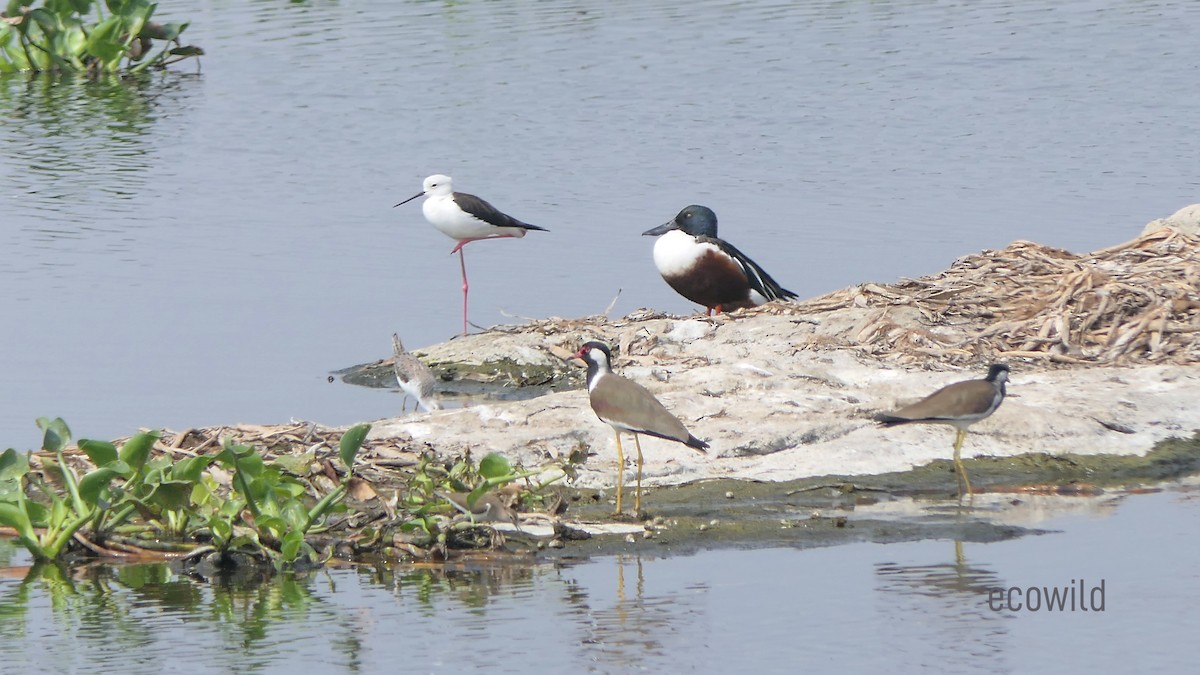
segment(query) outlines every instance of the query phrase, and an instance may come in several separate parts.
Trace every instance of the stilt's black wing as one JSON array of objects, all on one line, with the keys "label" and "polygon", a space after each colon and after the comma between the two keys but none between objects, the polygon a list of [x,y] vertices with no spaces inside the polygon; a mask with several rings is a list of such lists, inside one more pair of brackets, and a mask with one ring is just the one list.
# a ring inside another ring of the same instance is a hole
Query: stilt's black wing
[{"label": "stilt's black wing", "polygon": [[525,223],[510,216],[498,210],[485,200],[470,194],[454,192],[453,197],[456,204],[464,211],[489,224],[499,227],[512,227],[530,230],[548,231],[544,228]]}]

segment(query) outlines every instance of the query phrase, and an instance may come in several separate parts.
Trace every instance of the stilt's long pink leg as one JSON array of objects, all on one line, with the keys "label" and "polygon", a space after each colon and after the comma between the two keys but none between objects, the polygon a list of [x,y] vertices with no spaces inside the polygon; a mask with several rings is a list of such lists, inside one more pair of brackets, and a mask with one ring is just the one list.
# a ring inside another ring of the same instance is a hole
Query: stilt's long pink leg
[{"label": "stilt's long pink leg", "polygon": [[463,309],[463,335],[467,335],[467,308],[468,284],[465,267],[465,258],[463,250],[466,244],[476,241],[498,238],[513,237],[517,235],[501,235],[496,236],[466,239],[459,240],[455,246],[451,251],[451,254],[459,253],[460,257],[460,266],[462,271]]},{"label": "stilt's long pink leg", "polygon": [[460,265],[462,273],[463,310],[463,336],[467,335],[468,327],[467,317],[468,297],[469,286],[466,273],[465,264],[465,256],[460,244],[458,251],[460,258]]}]

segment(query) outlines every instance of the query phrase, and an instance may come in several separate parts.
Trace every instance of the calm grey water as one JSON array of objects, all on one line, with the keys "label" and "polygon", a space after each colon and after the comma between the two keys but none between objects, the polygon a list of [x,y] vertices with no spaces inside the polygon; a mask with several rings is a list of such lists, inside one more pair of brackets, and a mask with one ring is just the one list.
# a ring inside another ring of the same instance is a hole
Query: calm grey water
[{"label": "calm grey water", "polygon": [[[1119,664],[1143,672],[1186,671],[1194,665],[1195,607],[1200,598],[1199,492],[1193,488],[1127,498],[1118,508],[1037,523],[1060,532],[989,545],[943,541],[882,545],[864,544],[823,549],[724,550],[663,557],[654,542],[645,542],[646,552],[573,564],[454,569],[330,570],[309,578],[241,589],[195,582],[150,565],[77,571],[75,580],[0,578],[1,658],[6,672],[245,673],[452,672],[796,672],[808,670],[856,672],[1109,672]],[[1083,581],[1091,611],[991,607],[991,589],[1018,589],[1013,607],[1035,587],[1068,587]],[[19,564],[22,557],[0,542],[0,564]]]},{"label": "calm grey water", "polygon": [[34,417],[62,415],[81,436],[111,438],[144,426],[184,427],[238,422],[279,423],[294,417],[338,425],[389,416],[400,409],[396,395],[325,382],[327,371],[389,355],[394,330],[412,347],[445,340],[460,330],[459,273],[449,240],[423,221],[417,202],[392,209],[434,171],[453,175],[457,186],[553,232],[468,246],[473,321],[484,326],[513,320],[502,315],[569,317],[601,312],[621,289],[616,315],[645,306],[678,313],[695,310],[658,278],[644,231],[691,203],[706,203],[721,217],[722,233],[790,288],[807,297],[857,283],[939,272],[959,256],[1026,238],[1083,252],[1127,240],[1146,222],[1199,199],[1200,47],[1186,29],[1200,22],[1197,3],[1088,0],[1041,2],[842,2],[536,3],[179,1],[160,2],[159,17],[193,21],[185,37],[208,50],[200,77],[189,64],[176,75],[118,86],[0,80],[0,353],[0,444],[27,448],[38,441]]},{"label": "calm grey water", "polygon": [[[598,313],[621,291],[614,314],[646,306],[674,313],[694,310],[658,278],[644,231],[694,202],[720,215],[723,234],[799,295],[941,271],[958,256],[1025,238],[1082,252],[1130,239],[1145,222],[1200,200],[1200,45],[1191,35],[1200,15],[1198,3],[1106,0],[895,2],[483,3],[170,0],[159,4],[159,18],[193,21],[185,37],[208,50],[202,69],[115,85],[6,78],[0,90],[0,448],[37,446],[36,416],[64,416],[79,436],[110,438],[147,427],[312,420],[337,425],[394,415],[401,403],[394,394],[325,382],[329,370],[389,355],[392,331],[413,347],[446,340],[459,330],[459,274],[449,240],[424,222],[416,203],[393,209],[435,171],[550,233],[467,247],[474,323]],[[806,665],[969,670],[1094,670],[1120,663],[1179,668],[1191,663],[1197,580],[1194,493],[1132,498],[1114,519],[1066,523],[1067,533],[965,549],[959,563],[952,542],[603,559],[573,566],[391,575],[338,569],[292,585],[225,590],[130,567],[64,582],[0,579],[1,662],[14,672],[55,671],[285,671],[300,663],[324,671],[533,669],[794,671]],[[981,586],[1062,584],[1079,577],[1107,579],[1109,609],[1104,614],[993,613],[982,606]],[[19,566],[22,556],[0,541],[0,559]]]}]

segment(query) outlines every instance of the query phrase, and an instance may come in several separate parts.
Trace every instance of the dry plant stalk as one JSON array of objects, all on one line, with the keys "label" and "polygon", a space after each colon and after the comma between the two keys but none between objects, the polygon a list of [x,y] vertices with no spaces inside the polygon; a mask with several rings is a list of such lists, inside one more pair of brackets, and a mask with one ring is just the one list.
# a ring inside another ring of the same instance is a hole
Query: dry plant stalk
[{"label": "dry plant stalk", "polygon": [[874,310],[839,344],[831,344],[828,335],[813,336],[813,346],[851,348],[885,359],[911,363],[932,357],[950,365],[993,359],[1016,358],[1068,364],[1200,363],[1200,240],[1167,227],[1114,247],[1082,255],[1019,240],[1004,249],[963,257],[941,274],[890,284],[863,284],[799,303],[773,303],[758,310],[772,313],[818,315],[854,307]]}]

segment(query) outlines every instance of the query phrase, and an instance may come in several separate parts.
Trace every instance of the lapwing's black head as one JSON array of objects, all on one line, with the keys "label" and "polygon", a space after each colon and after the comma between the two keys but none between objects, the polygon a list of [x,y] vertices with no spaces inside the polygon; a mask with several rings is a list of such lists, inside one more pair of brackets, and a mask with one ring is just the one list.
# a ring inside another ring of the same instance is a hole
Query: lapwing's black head
[{"label": "lapwing's black head", "polygon": [[988,381],[1002,385],[1007,382],[1010,370],[1006,364],[998,363],[990,365],[986,380]]},{"label": "lapwing's black head", "polygon": [[572,357],[581,359],[589,365],[595,364],[607,367],[611,364],[611,353],[608,346],[598,341],[589,341],[583,345]]},{"label": "lapwing's black head", "polygon": [[676,229],[693,236],[717,237],[717,217],[711,209],[700,205],[691,205],[686,207],[677,214],[673,220],[643,233],[643,236],[657,236]]},{"label": "lapwing's black head", "polygon": [[611,353],[607,345],[597,341],[588,341],[571,357],[581,359],[587,364],[587,381],[590,389],[595,382],[595,378],[604,373],[611,373]]}]

